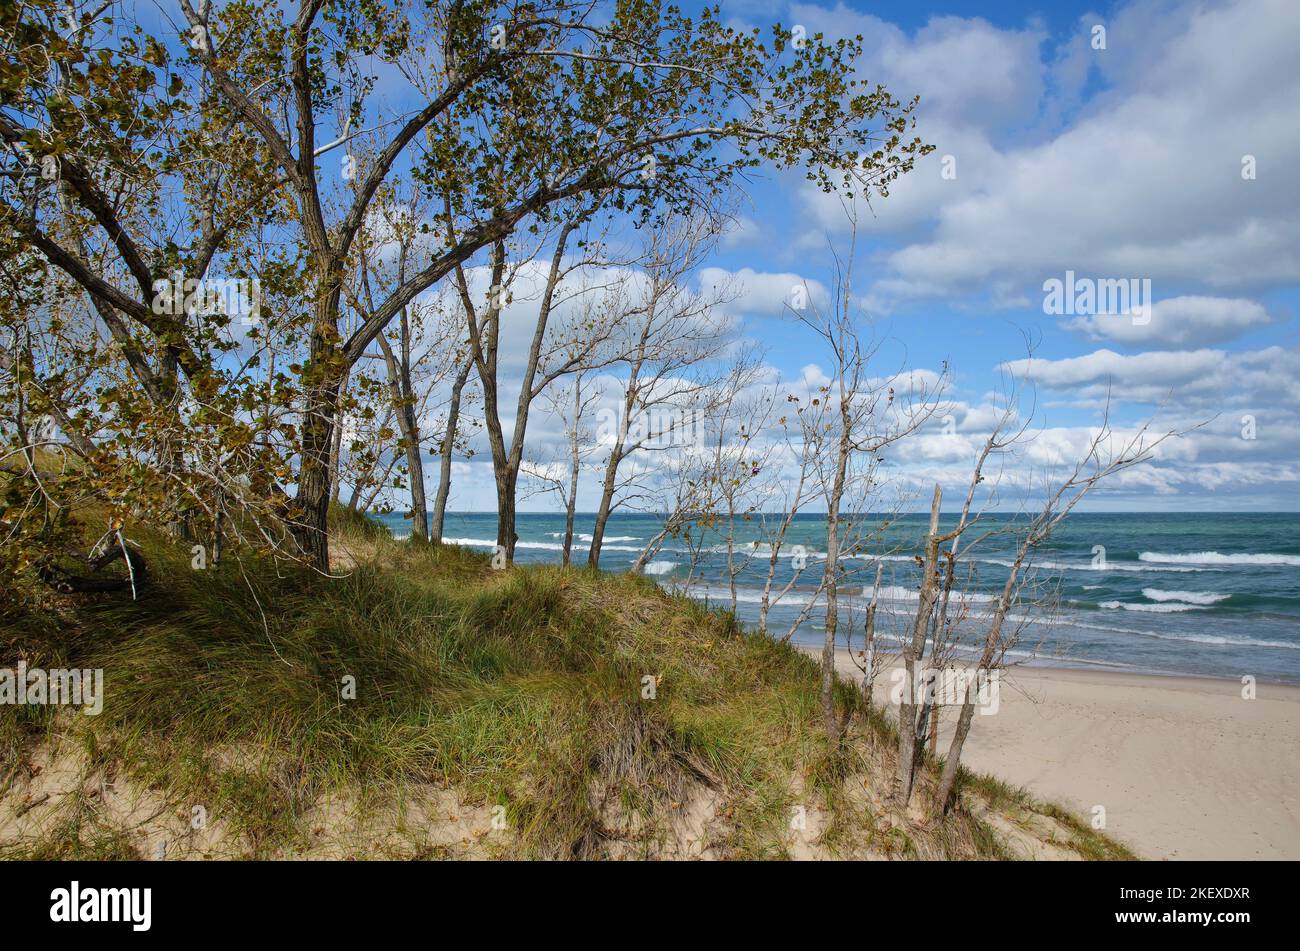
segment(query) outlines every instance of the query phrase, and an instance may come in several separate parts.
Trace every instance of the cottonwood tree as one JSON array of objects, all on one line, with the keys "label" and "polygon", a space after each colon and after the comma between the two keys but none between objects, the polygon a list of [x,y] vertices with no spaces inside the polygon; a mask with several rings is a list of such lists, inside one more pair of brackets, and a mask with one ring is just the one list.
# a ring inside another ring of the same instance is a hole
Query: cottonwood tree
[{"label": "cottonwood tree", "polygon": [[[556,380],[576,372],[588,372],[614,360],[609,344],[626,315],[615,298],[591,307],[592,298],[604,295],[607,289],[593,273],[613,264],[605,258],[603,241],[593,219],[609,196],[601,193],[586,203],[576,203],[558,212],[548,261],[538,267],[536,246],[508,260],[508,246],[502,241],[493,247],[487,306],[480,317],[463,268],[456,271],[462,304],[467,316],[470,350],[483,393],[485,426],[492,459],[497,498],[498,531],[497,545],[507,565],[512,562],[517,539],[516,510],[519,477],[524,458],[527,429],[533,404]],[[499,371],[503,312],[509,308],[533,310],[535,317],[519,380],[512,430],[508,444],[500,416]],[[521,290],[521,283],[534,283],[533,292]]]},{"label": "cottonwood tree", "polygon": [[[454,410],[449,410],[447,431],[458,425],[462,370],[468,359],[464,325],[458,312],[448,313],[435,298],[428,296],[415,299],[402,308],[393,324],[374,338],[379,354],[367,354],[383,361],[389,401],[400,438],[390,450],[404,459],[402,477],[411,499],[412,538],[428,542],[430,534],[423,459],[425,431],[423,423],[444,383],[450,378]],[[345,289],[345,298],[355,313],[357,324],[365,321],[388,290],[405,284],[413,262],[432,252],[434,243],[428,239],[427,204],[419,190],[384,186],[371,223],[367,223],[357,241],[357,276]],[[445,495],[440,482],[438,504],[445,507]]]},{"label": "cottonwood tree", "polygon": [[[1006,451],[1024,436],[1029,421],[1015,427],[1018,414],[1014,395],[1009,395],[1003,410],[978,452],[956,525],[942,534],[938,529],[943,487],[934,485],[929,524],[918,561],[920,565],[918,604],[909,633],[902,638],[903,672],[903,691],[900,701],[897,759],[894,794],[905,806],[910,800],[917,774],[923,762],[927,733],[933,733],[937,742],[938,708],[934,695],[938,678],[954,653],[956,628],[965,615],[968,592],[959,592],[958,604],[954,606],[951,599],[958,572],[959,550],[964,535],[978,523],[971,510],[977,492],[987,479],[986,468],[991,458]],[[921,669],[929,648],[930,668]],[[955,606],[959,617],[951,615]]]},{"label": "cottonwood tree", "polygon": [[[946,550],[942,552],[941,589],[929,627],[930,660],[923,706],[917,718],[917,742],[913,770],[920,768],[927,743],[933,749],[937,748],[941,705],[933,700],[936,672],[952,668],[960,643],[960,634],[972,611],[971,601],[966,595],[974,589],[974,567],[965,565],[962,588],[957,588],[957,599],[952,600],[959,574],[959,554],[965,534],[976,527],[979,516],[971,513],[977,491],[985,492],[985,507],[995,506],[1002,475],[1001,470],[990,475],[987,470],[991,460],[1006,453],[1022,440],[1034,416],[1033,407],[1022,418],[1015,381],[1010,379],[1005,399],[989,434],[981,445],[951,539]],[[928,710],[928,738],[924,735]],[[946,435],[957,437],[955,429]]]},{"label": "cottonwood tree", "polygon": [[646,480],[653,473],[637,464],[637,454],[662,454],[699,441],[713,384],[729,375],[721,362],[730,344],[731,321],[717,307],[726,297],[726,288],[710,288],[706,294],[690,288],[691,277],[717,232],[710,221],[679,218],[651,234],[640,270],[627,276],[619,299],[632,303],[612,345],[617,355],[619,395],[616,408],[602,410],[598,438],[606,449],[599,497],[588,560],[590,567],[598,567],[609,518],[617,508],[647,499]]},{"label": "cottonwood tree", "polygon": [[563,426],[564,444],[553,452],[549,460],[535,458],[524,461],[523,473],[542,487],[542,491],[556,494],[560,499],[565,515],[562,549],[562,564],[567,567],[572,560],[579,481],[583,467],[598,448],[589,422],[603,394],[587,380],[589,372],[586,368],[577,371],[564,383],[546,391],[544,399],[549,415],[559,420]]},{"label": "cottonwood tree", "polygon": [[938,409],[937,393],[943,379],[932,382],[914,372],[872,377],[870,364],[880,345],[864,340],[864,324],[852,290],[854,245],[851,241],[847,256],[839,267],[829,306],[796,313],[799,319],[822,340],[830,368],[827,379],[799,417],[802,428],[802,450],[815,462],[815,482],[826,511],[825,560],[819,589],[825,604],[825,629],[821,659],[821,700],[828,743],[838,745],[842,730],[834,705],[835,656],[840,618],[840,590],[846,574],[842,559],[860,555],[878,527],[867,515],[878,484],[878,470],[889,447],[917,431]]},{"label": "cottonwood tree", "polygon": [[[825,404],[810,394],[786,393],[782,406],[785,412],[776,420],[782,435],[773,444],[779,448],[769,465],[774,477],[767,483],[767,503],[758,517],[760,538],[768,550],[757,624],[760,632],[768,632],[770,610],[790,594],[810,570],[816,572],[815,555],[811,558],[806,546],[793,544],[787,552],[787,539],[791,528],[800,512],[817,499],[819,492],[816,481],[818,458],[805,449],[803,414],[811,407],[812,415],[821,415],[817,410]],[[820,598],[822,571],[816,590],[806,594],[801,608],[781,640],[789,641],[811,614]],[[789,576],[779,587],[776,581],[779,567],[788,562]]]},{"label": "cottonwood tree", "polygon": [[[976,675],[986,675],[1001,665],[1003,657],[1014,645],[1025,624],[1014,620],[1012,610],[1023,605],[1021,594],[1034,579],[1034,557],[1072,511],[1100,482],[1116,474],[1149,461],[1161,443],[1182,433],[1174,431],[1152,434],[1149,422],[1124,435],[1111,427],[1108,402],[1100,426],[1096,428],[1082,457],[1059,483],[1048,492],[1040,510],[1016,529],[1017,542],[1005,580],[994,607],[975,668]],[[942,813],[949,813],[957,802],[960,759],[970,730],[981,684],[976,676],[969,680],[946,757],[935,802]],[[987,448],[977,463],[972,485],[979,482],[979,469],[987,455]],[[967,555],[977,546],[973,544],[966,548]]]},{"label": "cottonwood tree", "polygon": [[691,429],[696,438],[663,454],[644,490],[653,501],[641,507],[657,512],[661,526],[644,545],[631,570],[640,573],[669,538],[685,542],[690,571],[682,581],[683,590],[692,586],[713,542],[719,542],[725,557],[723,572],[733,613],[737,607],[736,580],[756,555],[755,545],[738,543],[737,528],[753,518],[765,494],[755,489],[768,481],[766,466],[772,447],[762,439],[774,397],[770,388],[761,385],[769,372],[757,347],[741,346],[727,358],[723,373],[692,400]]},{"label": "cottonwood tree", "polygon": [[[186,397],[239,441],[248,427],[276,458],[249,480],[292,529],[303,559],[328,569],[327,514],[341,382],[404,307],[467,260],[548,218],[557,203],[608,192],[613,208],[644,218],[697,204],[760,163],[804,168],[822,187],[884,191],[926,148],[908,133],[911,107],[854,80],[858,41],[812,39],[795,50],[779,28],[767,39],[726,26],[712,9],[694,17],[638,0],[606,6],[437,0],[429,4],[309,0],[293,6],[175,1],[176,36],[152,37],[127,17],[106,21],[102,5],[35,0],[0,13],[0,43],[6,47],[0,96],[0,139],[5,145],[5,257],[32,256],[67,275],[88,296],[122,348],[127,384],[153,405],[182,440],[170,465],[183,473],[188,420],[175,418]],[[260,279],[268,322],[297,353],[276,396],[297,408],[296,424],[250,425],[257,406],[251,390],[199,328],[153,307],[154,282],[172,273],[193,281],[214,274]],[[447,240],[355,329],[343,334],[343,293],[360,233],[384,181],[407,173],[450,201],[435,232]],[[346,200],[329,200],[351,135],[383,131],[373,161]],[[379,71],[405,89],[375,83]],[[427,95],[409,81],[420,74]]]},{"label": "cottonwood tree", "polygon": [[738,543],[737,527],[750,525],[762,509],[773,448],[762,439],[774,402],[774,395],[770,389],[757,386],[764,370],[757,351],[741,351],[733,360],[732,366],[721,385],[721,394],[707,401],[707,418],[716,435],[710,442],[708,477],[716,485],[717,509],[721,519],[725,577],[731,611],[737,611],[737,579],[758,555],[758,542]]}]

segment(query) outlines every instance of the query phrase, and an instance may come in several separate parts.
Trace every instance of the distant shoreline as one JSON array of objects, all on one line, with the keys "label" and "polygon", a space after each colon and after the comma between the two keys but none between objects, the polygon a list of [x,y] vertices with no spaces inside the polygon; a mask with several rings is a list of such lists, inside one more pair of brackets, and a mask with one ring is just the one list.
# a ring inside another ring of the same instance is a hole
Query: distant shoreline
[{"label": "distant shoreline", "polygon": [[[1231,684],[1241,686],[1240,676],[1195,674],[1163,669],[1127,667],[1114,662],[1082,660],[1069,661],[1046,657],[1005,665],[1007,671],[1056,672],[1107,675],[1123,678],[1153,678],[1174,680],[1199,681],[1214,685]],[[1300,681],[1276,676],[1251,674],[1257,683],[1300,689]],[[797,635],[791,642],[798,649],[820,655],[820,647],[811,636],[801,639]],[[901,654],[893,652],[882,652],[882,656],[889,657],[893,663],[901,662]],[[970,666],[971,660],[956,660],[957,666]],[[837,651],[844,652],[847,658],[849,649],[837,646]]]},{"label": "distant shoreline", "polygon": [[[1207,514],[1230,516],[1300,515],[1300,507],[1292,509],[1245,510],[1199,509],[1165,510],[1133,509],[1097,509],[1081,507],[1076,509],[1074,514],[1087,515],[1138,515],[1167,516]],[[918,509],[899,512],[864,513],[866,518],[892,518],[900,516],[928,516],[928,511]],[[496,516],[495,510],[446,510],[445,517],[463,516],[468,517]],[[549,516],[564,515],[563,509],[549,510],[518,510],[517,515],[542,515]],[[824,516],[824,512],[804,510],[795,517],[808,519]],[[593,511],[576,511],[575,518],[594,519],[597,513]],[[941,508],[941,516],[955,516],[960,514],[960,509]],[[785,514],[775,511],[751,513],[755,515],[775,516]],[[401,517],[407,513],[395,509],[391,514]],[[1013,515],[1018,513],[1008,512],[1003,515]],[[988,513],[995,516],[1000,513]]]}]

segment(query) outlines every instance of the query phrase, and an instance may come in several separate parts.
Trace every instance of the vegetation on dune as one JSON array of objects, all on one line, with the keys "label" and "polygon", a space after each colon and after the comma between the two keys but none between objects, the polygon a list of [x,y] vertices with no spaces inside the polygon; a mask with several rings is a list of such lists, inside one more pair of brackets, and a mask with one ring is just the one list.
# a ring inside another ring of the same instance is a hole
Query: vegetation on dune
[{"label": "vegetation on dune", "polygon": [[[137,535],[156,580],[138,601],[125,592],[73,598],[18,584],[0,625],[3,663],[104,669],[106,701],[99,717],[26,706],[0,710],[0,849],[5,857],[118,857],[144,854],[161,838],[168,856],[375,855],[545,857],[1008,857],[1024,853],[1005,831],[1016,826],[1066,852],[1092,857],[1127,857],[1129,853],[1063,814],[988,780],[971,777],[965,812],[931,825],[890,809],[886,797],[894,741],[891,728],[848,684],[838,684],[836,700],[847,727],[838,753],[826,751],[816,663],[789,646],[741,630],[730,616],[666,594],[644,579],[546,565],[493,571],[487,558],[456,547],[395,542],[371,524],[347,518],[335,527],[350,566],[334,579],[292,564],[243,556],[194,571],[188,550],[161,536]],[[67,774],[51,799],[32,805],[60,769]],[[112,806],[126,788],[147,805]],[[928,764],[921,795],[932,793],[934,764]],[[202,831],[190,820],[203,810]]]}]

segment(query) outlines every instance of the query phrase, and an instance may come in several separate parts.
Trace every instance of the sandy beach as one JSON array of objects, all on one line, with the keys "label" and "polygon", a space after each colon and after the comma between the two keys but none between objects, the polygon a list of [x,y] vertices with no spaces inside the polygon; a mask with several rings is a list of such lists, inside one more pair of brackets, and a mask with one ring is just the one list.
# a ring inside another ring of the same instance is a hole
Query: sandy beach
[{"label": "sandy beach", "polygon": [[[1095,806],[1105,806],[1106,830],[1146,859],[1297,859],[1300,849],[1300,687],[1258,684],[1254,701],[1242,699],[1242,685],[1234,681],[1043,668],[1017,668],[1003,673],[997,714],[977,715],[964,754],[965,763],[1091,817]],[[843,651],[839,664],[844,675],[861,679]],[[877,684],[878,700],[887,701],[888,671]],[[946,749],[951,730],[945,728],[941,748]]]}]

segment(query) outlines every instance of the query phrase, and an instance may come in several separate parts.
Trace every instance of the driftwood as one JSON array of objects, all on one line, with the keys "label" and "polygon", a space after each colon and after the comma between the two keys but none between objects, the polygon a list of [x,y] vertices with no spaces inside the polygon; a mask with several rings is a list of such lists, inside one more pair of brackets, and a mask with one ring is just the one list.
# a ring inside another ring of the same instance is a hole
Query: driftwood
[{"label": "driftwood", "polygon": [[[147,564],[140,553],[120,545],[111,545],[101,554],[96,557],[86,559],[88,574],[76,574],[57,565],[47,564],[38,567],[38,575],[44,583],[60,593],[71,594],[106,593],[133,588],[139,590],[147,581]],[[125,559],[128,565],[128,577],[121,578],[95,577],[96,573],[118,559]]]}]

